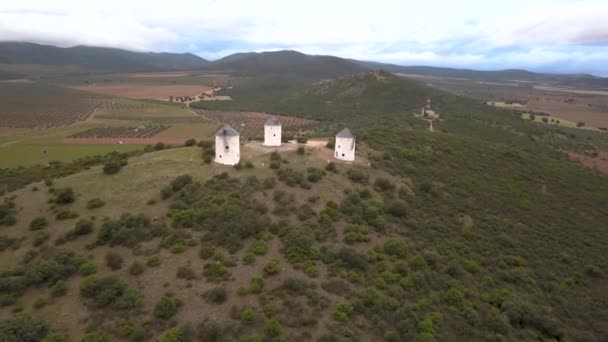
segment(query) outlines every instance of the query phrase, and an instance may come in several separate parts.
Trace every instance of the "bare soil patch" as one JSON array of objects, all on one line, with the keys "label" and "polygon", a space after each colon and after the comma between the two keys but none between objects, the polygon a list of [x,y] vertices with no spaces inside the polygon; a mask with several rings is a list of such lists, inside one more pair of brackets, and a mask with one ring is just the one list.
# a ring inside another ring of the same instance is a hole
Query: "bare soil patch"
[{"label": "bare soil patch", "polygon": [[151,85],[129,84],[124,84],[120,85],[86,85],[72,87],[76,89],[101,94],[137,99],[149,99],[168,100],[170,96],[176,97],[179,96],[186,96],[195,97],[200,95],[203,93],[212,89],[212,87],[199,85]]},{"label": "bare soil patch", "polygon": [[604,174],[608,174],[608,152],[600,152],[598,157],[594,158],[586,156],[572,152],[567,152],[568,157],[578,162],[587,167],[595,169]]}]

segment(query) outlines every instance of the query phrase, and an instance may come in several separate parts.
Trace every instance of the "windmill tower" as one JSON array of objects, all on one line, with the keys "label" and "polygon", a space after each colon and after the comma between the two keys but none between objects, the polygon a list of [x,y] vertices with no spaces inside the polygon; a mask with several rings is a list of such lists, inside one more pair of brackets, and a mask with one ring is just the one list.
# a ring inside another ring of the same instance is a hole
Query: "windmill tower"
[{"label": "windmill tower", "polygon": [[264,125],[264,146],[281,146],[281,138],[282,128],[281,124],[277,118],[273,117],[267,120]]},{"label": "windmill tower", "polygon": [[215,138],[215,162],[224,165],[236,165],[240,160],[240,136],[237,131],[228,125],[225,125],[216,131]]},{"label": "windmill tower", "polygon": [[348,128],[345,128],[336,135],[335,150],[334,157],[339,160],[350,161],[355,161],[355,156],[356,138]]}]

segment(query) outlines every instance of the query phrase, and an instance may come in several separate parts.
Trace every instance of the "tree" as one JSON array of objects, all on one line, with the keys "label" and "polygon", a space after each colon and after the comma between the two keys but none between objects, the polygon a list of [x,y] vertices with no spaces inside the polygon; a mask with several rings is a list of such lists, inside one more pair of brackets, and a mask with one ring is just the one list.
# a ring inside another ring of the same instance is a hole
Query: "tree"
[{"label": "tree", "polygon": [[543,123],[548,123],[549,119],[546,117],[544,117],[541,119]]},{"label": "tree", "polygon": [[531,121],[535,121],[536,117],[534,114],[530,114],[529,117],[529,118]]},{"label": "tree", "polygon": [[72,189],[73,188],[68,187],[62,189],[58,191],[55,199],[55,203],[58,204],[67,204],[71,203],[75,201],[75,195]]},{"label": "tree", "polygon": [[578,126],[579,128],[585,126],[585,123],[581,121],[582,122],[578,122],[577,124],[577,128]]},{"label": "tree", "polygon": [[105,164],[103,168],[103,173],[109,175],[118,173],[122,168],[122,163],[116,159],[112,159]]},{"label": "tree", "polygon": [[184,144],[186,146],[195,146],[197,142],[195,142],[197,141],[193,138],[186,140]]}]

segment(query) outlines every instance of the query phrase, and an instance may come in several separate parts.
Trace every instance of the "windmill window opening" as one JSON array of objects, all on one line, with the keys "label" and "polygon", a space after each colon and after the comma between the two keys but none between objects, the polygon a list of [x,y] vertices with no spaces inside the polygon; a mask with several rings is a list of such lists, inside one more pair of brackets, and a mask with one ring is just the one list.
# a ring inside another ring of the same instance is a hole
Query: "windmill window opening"
[{"label": "windmill window opening", "polygon": [[342,153],[342,157],[345,157],[345,155],[346,154]]},{"label": "windmill window opening", "polygon": [[229,150],[229,146],[225,146],[225,150]]}]

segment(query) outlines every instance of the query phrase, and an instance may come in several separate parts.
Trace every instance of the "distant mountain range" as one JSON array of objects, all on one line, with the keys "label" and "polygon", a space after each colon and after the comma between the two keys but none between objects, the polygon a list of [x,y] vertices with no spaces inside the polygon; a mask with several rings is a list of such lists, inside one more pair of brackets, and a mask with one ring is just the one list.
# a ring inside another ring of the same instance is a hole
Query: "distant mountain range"
[{"label": "distant mountain range", "polygon": [[[177,54],[171,53],[136,52],[112,48],[78,46],[66,48],[25,42],[0,42],[0,65],[41,65],[51,67],[75,67],[77,71],[96,72],[128,72],[201,69],[229,71],[247,74],[271,74],[294,75],[311,80],[333,78],[370,70],[381,69],[394,73],[423,76],[499,82],[531,82],[565,86],[577,86],[581,85],[600,88],[608,88],[608,79],[586,74],[558,74],[536,73],[523,70],[511,70],[483,71],[464,69],[443,68],[427,66],[405,66],[368,61],[362,61],[331,56],[308,55],[295,51],[288,50],[269,52],[260,52],[236,53],[215,61],[209,61],[190,53]],[[17,68],[3,68],[5,72],[9,71],[17,75],[24,73]]]},{"label": "distant mountain range", "polygon": [[193,54],[187,53],[181,54],[169,53],[136,52],[119,49],[84,46],[78,46],[66,48],[23,42],[0,42],[0,64],[31,64],[62,67],[69,66],[78,67],[86,71],[113,72],[125,72],[193,69],[204,67],[209,62]]}]

